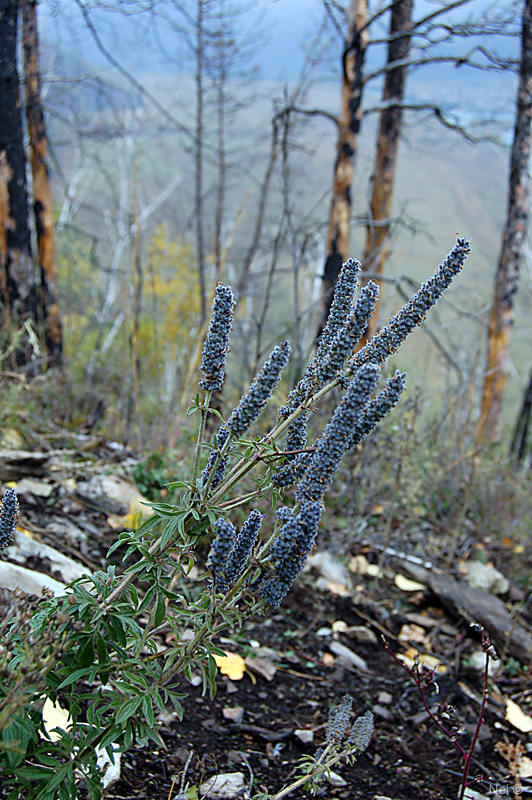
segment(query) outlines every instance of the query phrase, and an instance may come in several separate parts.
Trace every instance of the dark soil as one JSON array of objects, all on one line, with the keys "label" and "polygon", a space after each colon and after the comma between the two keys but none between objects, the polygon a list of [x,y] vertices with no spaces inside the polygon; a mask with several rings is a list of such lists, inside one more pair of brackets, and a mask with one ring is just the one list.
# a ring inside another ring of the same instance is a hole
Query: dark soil
[{"label": "dark soil", "polygon": [[[309,583],[293,588],[281,611],[268,618],[246,623],[233,644],[221,643],[226,650],[246,655],[252,641],[276,650],[280,655],[277,672],[270,682],[259,675],[234,681],[220,675],[215,700],[202,696],[201,687],[190,687],[183,721],[164,721],[161,731],[167,750],[134,749],[123,757],[122,779],[107,791],[111,800],[167,800],[178,795],[183,771],[187,764],[184,780],[197,785],[217,773],[242,771],[252,786],[251,795],[263,788],[274,793],[292,780],[300,757],[306,753],[313,753],[324,740],[329,707],[338,704],[346,692],[353,697],[356,716],[371,708],[375,715],[375,729],[371,745],[354,766],[340,765],[336,771],[347,781],[343,787],[325,784],[318,795],[325,798],[372,798],[380,795],[397,800],[424,798],[445,800],[457,797],[463,771],[463,761],[456,747],[440,733],[424,712],[418,692],[404,669],[397,665],[381,643],[361,643],[341,634],[336,637],[368,662],[369,672],[350,671],[326,656],[331,638],[316,633],[340,619],[350,626],[366,626],[379,634],[384,617],[389,634],[397,633],[405,620],[401,612],[390,608],[390,598],[356,607],[352,599],[315,591]],[[461,727],[460,742],[467,751],[479,717],[479,704],[468,698],[453,675],[453,656],[457,642],[448,642],[448,673],[440,680],[438,701],[449,705],[447,727]],[[483,724],[470,774],[489,777],[474,787],[485,794],[496,783],[510,791],[512,783],[493,745],[503,737],[503,731],[492,726],[498,717],[490,709]],[[224,709],[243,708],[242,722],[237,724],[224,719]],[[314,730],[314,744],[302,744],[293,732],[298,729]],[[480,676],[468,675],[468,687],[480,696]],[[430,704],[435,702],[436,685],[428,693]],[[299,788],[290,796],[302,798],[308,795]]]}]

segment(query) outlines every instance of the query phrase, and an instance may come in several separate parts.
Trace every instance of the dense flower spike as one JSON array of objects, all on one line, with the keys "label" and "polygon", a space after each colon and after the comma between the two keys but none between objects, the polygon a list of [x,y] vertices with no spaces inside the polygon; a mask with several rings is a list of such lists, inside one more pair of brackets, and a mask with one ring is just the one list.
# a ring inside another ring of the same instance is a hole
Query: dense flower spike
[{"label": "dense flower spike", "polygon": [[335,377],[343,369],[348,358],[353,353],[358,342],[363,334],[374,311],[379,292],[378,285],[371,281],[362,289],[353,310],[331,340],[327,352],[321,356],[318,350],[318,384],[320,388]]},{"label": "dense flower spike", "polygon": [[200,369],[204,375],[199,385],[206,391],[217,391],[221,389],[223,384],[226,358],[229,348],[229,336],[232,325],[235,301],[234,295],[230,287],[219,283],[216,288],[209,330],[204,344]]},{"label": "dense flower spike", "polygon": [[374,714],[370,711],[366,711],[365,714],[357,718],[353,724],[351,732],[347,742],[352,745],[361,753],[365,751],[369,745],[372,736],[374,725]]},{"label": "dense flower spike", "polygon": [[388,379],[386,386],[380,393],[367,404],[362,414],[354,425],[352,430],[347,440],[346,450],[352,449],[362,441],[378,424],[387,414],[398,403],[406,385],[406,373],[397,372],[392,377]]},{"label": "dense flower spike", "polygon": [[297,516],[289,509],[284,507],[278,510],[277,517],[285,522],[270,547],[269,558],[275,562],[275,577],[267,580],[260,586],[260,594],[266,602],[274,607],[278,606],[303,568],[315,542],[322,513],[322,504],[319,502],[303,503],[301,510]]},{"label": "dense flower spike", "polygon": [[356,371],[362,364],[370,362],[381,363],[396,351],[412,330],[421,324],[425,318],[428,311],[436,302],[452,282],[454,277],[460,272],[471,249],[469,241],[465,239],[460,238],[451,252],[429,280],[422,285],[419,290],[387,324],[359,351],[354,355],[348,365],[350,371]]},{"label": "dense flower spike", "polygon": [[298,454],[296,451],[304,449],[306,445],[308,417],[308,413],[303,411],[299,415],[288,427],[284,445],[284,450],[288,452],[284,460],[284,464],[278,468],[272,478],[272,482],[279,487],[287,487],[293,485],[296,481],[298,474],[298,470],[294,468],[301,463],[302,456],[307,454]]},{"label": "dense flower spike", "polygon": [[355,259],[348,259],[343,265],[337,280],[327,322],[322,333],[317,355],[319,361],[329,349],[337,333],[343,326],[351,310],[356,289],[358,276],[360,269],[360,262]]},{"label": "dense flower spike", "polygon": [[[202,473],[202,481],[204,487],[208,480],[215,463],[220,455],[222,449],[230,434],[229,430],[224,425],[218,431],[216,435],[216,447],[211,450],[207,463]],[[220,457],[214,474],[211,481],[210,487],[213,489],[220,484],[223,479],[229,459],[227,455]]]},{"label": "dense flower spike", "polygon": [[0,512],[0,551],[13,543],[14,539],[13,534],[15,530],[19,511],[19,506],[15,489],[6,489],[1,503]]},{"label": "dense flower spike", "polygon": [[262,524],[262,514],[257,510],[252,510],[235,539],[232,548],[228,555],[224,570],[225,582],[230,588],[242,574],[247,565],[252,552],[257,540],[260,528]]},{"label": "dense flower spike", "polygon": [[367,364],[360,369],[351,382],[345,396],[327,425],[323,434],[317,441],[315,451],[296,490],[296,499],[301,502],[321,500],[335,474],[353,428],[357,423],[376,386],[380,371],[377,364]]},{"label": "dense flower spike", "polygon": [[257,418],[280,381],[281,373],[289,358],[292,351],[289,342],[285,341],[284,343],[274,348],[270,356],[253,382],[248,391],[241,399],[236,409],[233,410],[227,422],[227,428],[237,437],[243,435]]},{"label": "dense flower spike", "polygon": [[216,580],[216,588],[220,591],[227,591],[225,575],[225,568],[228,556],[235,540],[236,533],[235,526],[229,521],[222,518],[217,520],[214,526],[215,532],[215,536],[211,545],[206,564],[207,569],[212,572]]},{"label": "dense flower spike", "polygon": [[349,722],[349,718],[352,707],[353,700],[350,696],[345,694],[340,705],[330,709],[326,733],[326,743],[340,744],[343,739]]}]

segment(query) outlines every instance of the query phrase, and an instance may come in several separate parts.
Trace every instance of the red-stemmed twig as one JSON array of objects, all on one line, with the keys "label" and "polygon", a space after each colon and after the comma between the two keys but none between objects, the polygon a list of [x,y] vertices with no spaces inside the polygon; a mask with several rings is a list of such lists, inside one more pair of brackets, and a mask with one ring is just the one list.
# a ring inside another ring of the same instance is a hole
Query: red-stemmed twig
[{"label": "red-stemmed twig", "polygon": [[480,711],[476,727],[469,747],[467,752],[457,740],[456,734],[446,728],[434,712],[429,707],[426,696],[426,691],[434,679],[435,668],[424,671],[418,656],[414,659],[414,663],[411,667],[404,663],[391,649],[387,641],[383,638],[384,646],[393,658],[409,675],[416,685],[426,712],[439,729],[456,747],[464,760],[464,765],[460,790],[459,800],[464,800],[466,788],[476,782],[483,780],[483,776],[476,777],[468,782],[468,778],[474,752],[484,718],[485,711],[488,694],[489,664],[490,657],[496,661],[497,656],[489,636],[482,627],[480,630],[482,648],[485,654],[484,681]]}]

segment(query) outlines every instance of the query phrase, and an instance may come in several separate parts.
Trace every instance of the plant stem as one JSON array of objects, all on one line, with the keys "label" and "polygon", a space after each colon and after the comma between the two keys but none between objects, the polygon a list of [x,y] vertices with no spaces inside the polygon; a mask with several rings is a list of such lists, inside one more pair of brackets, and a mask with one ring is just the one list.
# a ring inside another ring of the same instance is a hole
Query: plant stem
[{"label": "plant stem", "polygon": [[201,450],[201,446],[205,432],[208,410],[212,394],[211,390],[206,391],[200,413],[201,413],[195,452],[193,469],[192,484],[196,486]]}]

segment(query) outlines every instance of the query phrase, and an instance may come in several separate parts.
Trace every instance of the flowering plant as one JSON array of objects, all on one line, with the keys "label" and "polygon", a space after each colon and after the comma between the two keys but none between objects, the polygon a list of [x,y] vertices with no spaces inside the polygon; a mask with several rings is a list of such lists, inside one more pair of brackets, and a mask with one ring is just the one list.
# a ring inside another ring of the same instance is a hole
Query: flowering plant
[{"label": "flowering plant", "polygon": [[[276,390],[292,350],[287,340],[275,347],[251,385],[210,441],[206,441],[207,422],[212,395],[222,389],[235,302],[230,286],[217,285],[210,326],[203,349],[201,389],[189,411],[198,415],[199,423],[191,480],[171,482],[167,487],[178,496],[176,502],[152,504],[153,515],[134,532],[122,532],[108,553],[122,549],[124,560],[134,561],[119,576],[114,566],[72,582],[64,597],[43,599],[36,607],[4,622],[0,671],[7,679],[0,686],[0,773],[8,800],[23,797],[34,800],[71,800],[82,780],[91,799],[102,797],[98,753],[105,749],[109,755],[150,739],[161,745],[156,715],[171,704],[181,716],[185,685],[193,669],[202,671],[204,691],[215,694],[216,654],[224,655],[213,640],[221,631],[237,628],[244,619],[279,605],[303,567],[315,543],[323,508],[323,501],[344,453],[359,444],[398,402],[405,388],[405,375],[396,371],[376,395],[381,366],[418,325],[461,269],[471,248],[467,240],[461,238],[436,272],[405,305],[362,349],[355,349],[374,309],[379,288],[371,282],[355,295],[360,264],[351,258],[342,269],[319,345],[303,375],[280,408],[273,429],[257,439],[245,438]],[[331,718],[324,750],[305,765],[304,782],[316,780],[340,757],[350,757],[366,747],[372,723],[366,716],[355,721],[351,735],[345,739],[350,703],[346,698]],[[202,593],[192,602],[175,590],[177,579],[193,566],[198,542],[211,533]],[[308,420],[321,399],[337,387],[345,393],[320,435],[308,442]],[[42,707],[45,698],[68,707],[69,722],[51,738],[43,722]],[[0,516],[0,546],[8,545],[17,518],[16,494],[6,491]],[[229,517],[232,508],[250,506],[248,517],[238,531]],[[258,505],[279,504],[273,521],[265,518]],[[238,485],[252,473],[256,489],[242,493]],[[160,633],[174,634],[161,645]]]}]

